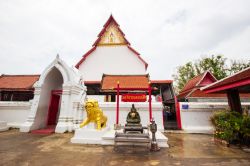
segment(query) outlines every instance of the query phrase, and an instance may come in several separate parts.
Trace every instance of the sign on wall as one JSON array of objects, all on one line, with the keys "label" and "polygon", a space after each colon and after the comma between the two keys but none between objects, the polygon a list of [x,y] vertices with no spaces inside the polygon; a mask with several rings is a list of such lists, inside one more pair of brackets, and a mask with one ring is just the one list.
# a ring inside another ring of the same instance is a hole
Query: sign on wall
[{"label": "sign on wall", "polygon": [[145,102],[147,98],[146,99],[146,94],[123,94],[122,97],[122,101],[125,102]]},{"label": "sign on wall", "polygon": [[189,109],[189,105],[187,104],[183,104],[182,107],[182,109]]}]

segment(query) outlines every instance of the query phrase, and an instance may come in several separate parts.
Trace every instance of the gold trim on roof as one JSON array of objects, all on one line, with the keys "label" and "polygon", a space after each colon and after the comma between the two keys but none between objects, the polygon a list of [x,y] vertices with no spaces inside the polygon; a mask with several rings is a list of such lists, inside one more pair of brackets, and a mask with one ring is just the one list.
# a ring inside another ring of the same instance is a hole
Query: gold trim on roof
[{"label": "gold trim on roof", "polygon": [[119,30],[116,24],[112,23],[106,28],[106,30],[102,36],[101,35],[101,40],[96,44],[99,46],[108,46],[121,45],[125,45],[127,44],[125,39],[123,35]]}]

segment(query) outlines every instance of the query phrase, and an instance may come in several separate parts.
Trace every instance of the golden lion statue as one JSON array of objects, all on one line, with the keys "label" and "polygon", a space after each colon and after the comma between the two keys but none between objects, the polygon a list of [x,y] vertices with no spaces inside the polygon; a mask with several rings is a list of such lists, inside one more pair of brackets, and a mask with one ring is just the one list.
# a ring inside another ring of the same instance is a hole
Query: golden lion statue
[{"label": "golden lion statue", "polygon": [[107,118],[103,113],[103,111],[99,108],[98,101],[93,99],[88,99],[85,103],[85,109],[87,113],[87,118],[80,124],[80,128],[81,128],[91,122],[94,122],[97,126],[97,130],[101,130],[101,129],[106,127]]}]

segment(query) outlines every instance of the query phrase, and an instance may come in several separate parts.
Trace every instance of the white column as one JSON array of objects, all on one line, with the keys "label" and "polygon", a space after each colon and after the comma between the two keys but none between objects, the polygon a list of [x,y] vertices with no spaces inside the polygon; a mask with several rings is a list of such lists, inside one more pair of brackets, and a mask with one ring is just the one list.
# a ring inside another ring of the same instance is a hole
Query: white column
[{"label": "white column", "polygon": [[25,123],[23,123],[20,127],[20,132],[28,132],[34,128],[37,126],[34,126],[32,128],[33,123],[34,125],[35,117],[37,112],[40,96],[41,90],[41,86],[37,87],[35,87],[34,97],[33,100],[29,101],[31,102],[31,109],[28,117]]},{"label": "white column", "polygon": [[58,133],[63,133],[67,131],[68,129],[68,112],[70,100],[70,89],[69,91],[68,87],[63,86],[63,90],[61,102],[61,106],[60,113],[58,121],[55,132]]}]

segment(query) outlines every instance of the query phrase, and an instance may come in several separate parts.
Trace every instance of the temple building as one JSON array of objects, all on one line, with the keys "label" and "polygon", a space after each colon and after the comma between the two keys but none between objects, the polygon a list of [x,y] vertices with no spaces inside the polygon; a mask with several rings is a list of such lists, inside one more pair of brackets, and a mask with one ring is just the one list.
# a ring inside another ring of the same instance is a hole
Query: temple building
[{"label": "temple building", "polygon": [[144,61],[138,52],[133,49],[120,28],[119,25],[113,17],[112,14],[105,24],[104,24],[103,28],[99,34],[97,39],[94,43],[92,48],[85,54],[83,56],[81,60],[75,66],[84,77],[84,81],[101,81],[103,73],[108,74],[120,74],[118,75],[129,74],[133,75],[140,74],[146,74],[148,64]]},{"label": "temple building", "polygon": [[250,88],[250,67],[247,68],[242,70],[232,75],[204,87],[202,89],[203,92],[208,94],[215,93],[226,93],[227,95],[228,102],[230,107],[230,110],[239,112],[240,114],[244,113],[249,114],[246,112],[250,112],[249,106],[248,104],[248,109],[246,106],[245,113],[242,107],[242,101],[244,101],[248,96],[248,100],[249,102],[250,94],[249,96]]},{"label": "temple building", "polygon": [[39,75],[1,75],[0,78],[0,101],[28,101],[34,97],[34,90],[33,86],[35,82],[39,79]]},{"label": "temple building", "polygon": [[[127,89],[146,88],[152,87],[152,103],[153,115],[157,124],[159,124],[159,129],[164,131],[168,126],[166,120],[163,115],[163,108],[167,107],[174,115],[171,128],[177,128],[176,109],[175,96],[172,84],[172,80],[151,80],[147,70],[148,64],[132,46],[125,36],[119,25],[112,15],[111,15],[103,27],[92,47],[82,57],[76,65],[71,68],[58,56],[48,65],[40,75],[2,75],[0,78],[0,101],[9,101],[13,104],[14,101],[29,101],[30,105],[26,103],[27,108],[24,112],[23,119],[15,122],[22,132],[27,132],[41,129],[54,128],[55,132],[62,133],[67,131],[71,132],[77,128],[85,115],[82,106],[87,97],[98,100],[102,109],[107,112],[108,118],[108,125],[111,126],[115,123],[114,114],[115,106],[117,101],[116,88],[118,83],[120,87]],[[142,115],[142,124],[147,125],[149,121],[147,110],[148,111],[149,91],[139,91],[124,90],[120,92],[121,111],[121,123],[125,120],[124,116],[134,102],[139,111]],[[8,116],[1,116],[6,118],[5,119],[0,116],[0,120],[10,122],[16,119]],[[0,113],[5,115],[8,111],[6,106],[0,107]],[[134,95],[139,95],[143,100],[132,99]]]},{"label": "temple building", "polygon": [[[205,71],[205,72],[196,76],[188,81],[180,92],[177,96],[177,97],[179,101],[198,102],[227,102],[227,94],[222,92],[220,93],[206,93],[200,89],[202,89],[202,88],[210,85],[216,82],[217,80],[210,71]],[[250,100],[250,95],[245,93],[244,94],[240,94],[242,102],[249,102]]]}]

